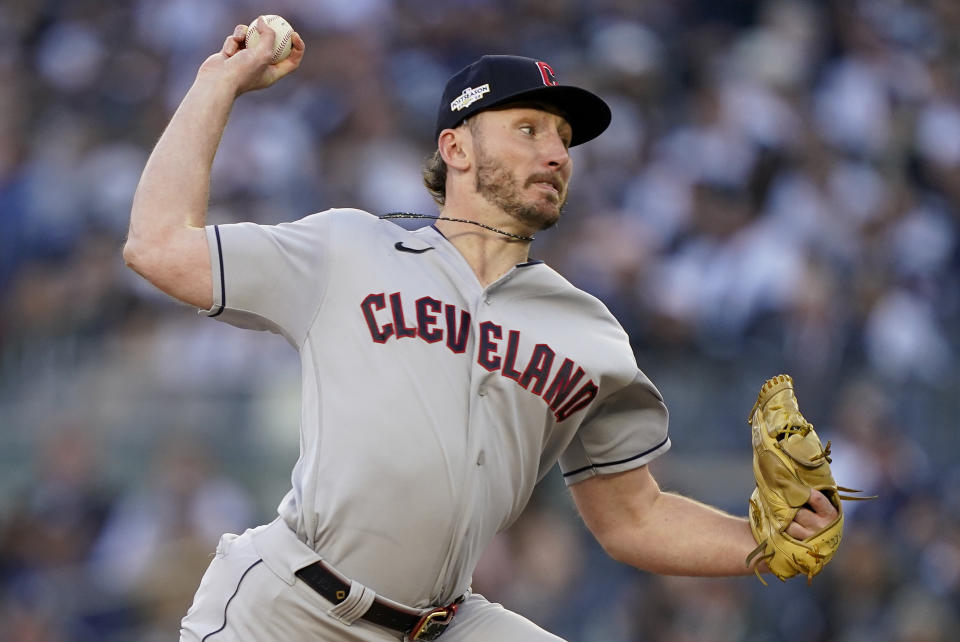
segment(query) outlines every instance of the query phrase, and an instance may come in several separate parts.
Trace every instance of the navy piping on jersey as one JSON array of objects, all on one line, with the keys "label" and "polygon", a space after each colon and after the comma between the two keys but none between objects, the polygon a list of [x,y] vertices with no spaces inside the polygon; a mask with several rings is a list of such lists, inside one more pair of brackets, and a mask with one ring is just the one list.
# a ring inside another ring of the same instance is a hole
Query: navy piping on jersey
[{"label": "navy piping on jersey", "polygon": [[568,472],[563,474],[563,477],[572,476],[592,468],[598,468],[612,466],[629,462],[637,459],[656,451],[667,443],[669,437],[666,437],[664,440],[655,446],[643,452],[625,459],[616,461],[589,465],[573,471]]},{"label": "navy piping on jersey", "polygon": [[234,592],[224,606],[224,615],[223,624],[216,630],[209,633],[202,638],[201,642],[205,641],[212,636],[224,630],[227,623],[227,610],[232,600],[237,594],[244,579],[251,569],[264,561],[261,559],[253,563],[245,570],[237,584],[237,586]]},{"label": "navy piping on jersey", "polygon": [[225,281],[223,255],[219,230],[219,226],[215,225],[214,228],[217,245],[219,265],[220,269],[221,291],[221,303],[218,310],[210,316],[215,317],[221,314],[225,308]]}]

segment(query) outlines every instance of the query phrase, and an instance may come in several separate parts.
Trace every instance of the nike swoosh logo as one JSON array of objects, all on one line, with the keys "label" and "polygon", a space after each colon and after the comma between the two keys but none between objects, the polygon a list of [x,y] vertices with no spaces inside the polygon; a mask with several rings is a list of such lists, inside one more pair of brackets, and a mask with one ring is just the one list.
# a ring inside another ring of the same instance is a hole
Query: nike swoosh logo
[{"label": "nike swoosh logo", "polygon": [[417,254],[421,254],[430,250],[435,249],[432,247],[428,247],[420,249],[413,248],[405,246],[402,242],[396,242],[394,246],[396,250],[411,253]]}]

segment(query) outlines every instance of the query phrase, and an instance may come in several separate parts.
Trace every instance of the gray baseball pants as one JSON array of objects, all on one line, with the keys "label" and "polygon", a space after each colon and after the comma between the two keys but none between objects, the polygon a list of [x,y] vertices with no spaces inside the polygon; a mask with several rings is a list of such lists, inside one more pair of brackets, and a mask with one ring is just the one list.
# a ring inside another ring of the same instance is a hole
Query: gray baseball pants
[{"label": "gray baseball pants", "polygon": [[[191,607],[182,621],[180,642],[213,642],[279,640],[304,640],[330,642],[396,642],[405,638],[398,632],[358,619],[349,624],[331,615],[334,605],[296,577],[293,572],[319,558],[315,552],[298,540],[282,520],[250,530],[241,535],[226,534],[221,540],[214,558],[203,577]],[[506,640],[521,642],[563,642],[560,638],[545,631],[528,620],[477,594],[470,594],[460,606],[452,624],[439,638],[440,642],[490,642]]]}]

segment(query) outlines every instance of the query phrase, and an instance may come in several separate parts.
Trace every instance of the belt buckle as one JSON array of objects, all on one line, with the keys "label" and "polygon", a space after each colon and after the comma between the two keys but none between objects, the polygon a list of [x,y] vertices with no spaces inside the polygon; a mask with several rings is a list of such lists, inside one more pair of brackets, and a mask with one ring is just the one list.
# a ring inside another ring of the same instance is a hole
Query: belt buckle
[{"label": "belt buckle", "polygon": [[409,640],[414,641],[430,641],[437,640],[450,624],[458,608],[458,604],[452,604],[445,607],[439,607],[432,610],[425,614],[413,628],[409,636]]}]

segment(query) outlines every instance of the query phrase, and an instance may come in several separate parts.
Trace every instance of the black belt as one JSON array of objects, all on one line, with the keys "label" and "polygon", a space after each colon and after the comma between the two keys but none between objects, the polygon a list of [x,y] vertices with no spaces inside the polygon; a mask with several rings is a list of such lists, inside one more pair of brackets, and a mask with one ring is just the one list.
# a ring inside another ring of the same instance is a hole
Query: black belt
[{"label": "black belt", "polygon": [[[360,618],[405,634],[411,640],[435,641],[446,629],[451,622],[459,605],[463,600],[462,596],[453,603],[444,607],[438,607],[425,613],[395,607],[384,602],[379,598],[375,598],[369,608]],[[296,571],[295,575],[323,597],[335,605],[345,601],[352,585],[320,560]]]}]

